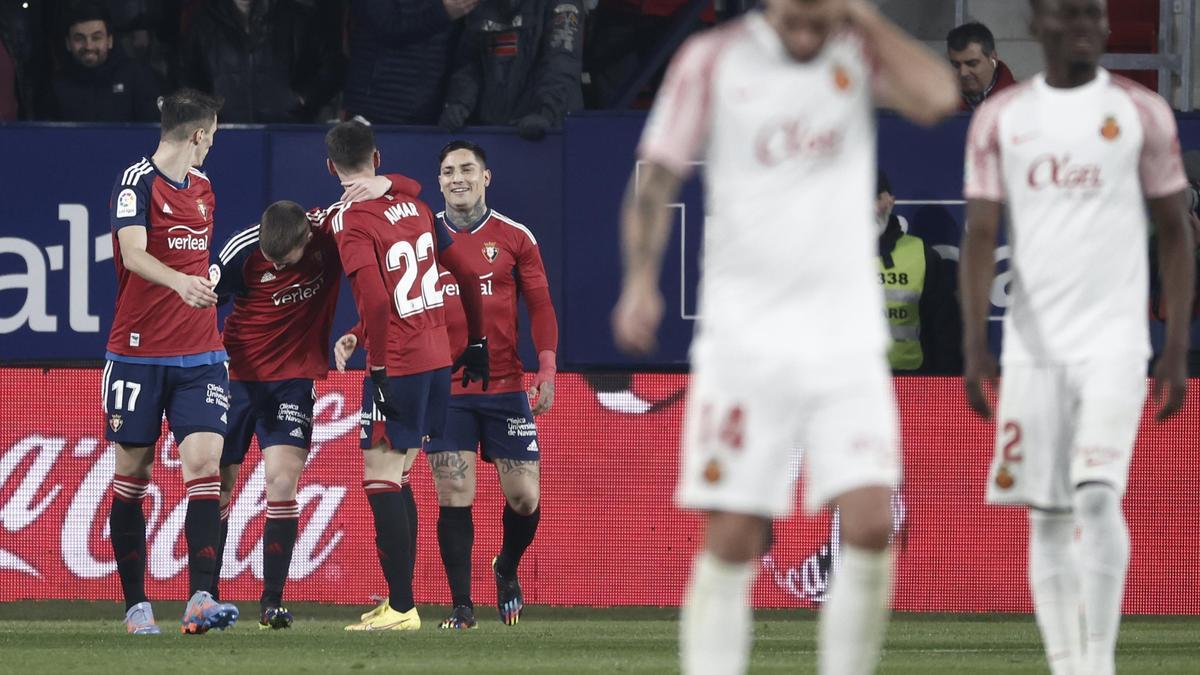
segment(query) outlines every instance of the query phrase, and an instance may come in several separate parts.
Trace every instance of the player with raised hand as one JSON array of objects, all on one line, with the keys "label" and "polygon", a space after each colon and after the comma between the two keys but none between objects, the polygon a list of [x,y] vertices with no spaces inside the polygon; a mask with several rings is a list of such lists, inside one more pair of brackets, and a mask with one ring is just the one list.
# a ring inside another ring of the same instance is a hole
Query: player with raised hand
[{"label": "player with raised hand", "polygon": [[[966,164],[967,227],[960,268],[964,320],[965,388],[969,403],[986,420],[992,415],[982,384],[996,377],[996,365],[987,348],[988,295],[994,273],[993,255],[1002,208],[1007,203],[1013,279],[1004,329],[995,452],[986,496],[989,503],[1026,505],[1030,520],[1029,581],[1045,649],[1052,673],[1112,674],[1130,542],[1121,504],[1146,391],[1147,360],[1151,354],[1146,307],[1149,295],[1146,204],[1157,229],[1167,324],[1165,345],[1154,371],[1160,421],[1180,410],[1186,391],[1186,357],[1193,282],[1192,235],[1185,213],[1185,178],[1172,110],[1157,94],[1098,66],[1109,29],[1103,0],[1032,0],[1031,30],[1045,53],[1045,72],[988,100],[974,115],[968,138]],[[1078,616],[1082,604],[1087,648]]]},{"label": "player with raised hand", "polygon": [[107,439],[117,444],[110,523],[111,541],[126,604],[126,628],[132,634],[159,634],[144,587],[146,556],[146,519],[141,505],[148,491],[155,451],[164,415],[177,442],[187,498],[184,532],[187,547],[189,600],[180,625],[183,633],[201,633],[230,626],[239,618],[236,606],[217,602],[210,594],[217,560],[220,481],[218,467],[229,405],[226,353],[217,330],[215,280],[210,278],[209,253],[214,223],[215,199],[208,178],[198,170],[213,144],[221,100],[186,88],[164,98],[161,105],[161,139],[154,154],[127,167],[114,186],[110,208],[118,286],[114,318],[109,338],[102,387]]},{"label": "player with raised hand", "polygon": [[812,511],[827,503],[840,507],[842,532],[841,565],[821,614],[818,669],[823,673],[868,673],[875,669],[885,629],[890,586],[891,490],[900,477],[894,394],[886,359],[887,337],[881,292],[875,280],[876,248],[873,207],[876,175],[875,103],[891,107],[913,121],[930,125],[956,110],[959,92],[952,72],[940,58],[888,22],[870,3],[858,0],[765,0],[764,8],[689,39],[675,57],[646,124],[622,213],[623,289],[612,318],[617,345],[639,354],[652,350],[664,307],[658,279],[671,224],[668,204],[676,201],[683,179],[703,160],[707,204],[700,316],[691,351],[692,374],[677,500],[683,507],[707,512],[705,546],[696,558],[681,615],[681,654],[684,673],[740,673],[747,669],[752,630],[749,592],[772,518],[786,516],[792,509],[793,483],[787,469],[796,439],[808,450],[805,506]]},{"label": "player with raised hand", "polygon": [[[464,368],[464,384],[480,379],[487,386],[488,358],[478,277],[471,273],[449,235],[437,227],[431,210],[413,194],[395,187],[379,199],[335,205],[327,214],[364,328],[369,375],[364,382],[361,446],[364,452],[364,487],[373,513],[379,559],[390,592],[387,599],[346,630],[417,630],[421,623],[412,598],[412,512],[400,492],[412,460],[426,439],[443,433],[450,393],[451,348],[445,322],[443,293],[439,288],[439,262],[460,282],[468,327],[468,342],[452,369]],[[338,124],[326,136],[329,171],[345,182],[374,175],[381,159],[370,127],[352,120]]]}]

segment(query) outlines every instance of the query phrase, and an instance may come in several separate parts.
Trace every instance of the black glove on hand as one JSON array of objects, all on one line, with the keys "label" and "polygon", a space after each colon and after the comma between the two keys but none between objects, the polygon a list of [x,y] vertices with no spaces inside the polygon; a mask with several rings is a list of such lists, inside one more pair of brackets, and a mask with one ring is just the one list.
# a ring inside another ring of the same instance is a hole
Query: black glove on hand
[{"label": "black glove on hand", "polygon": [[482,390],[487,391],[490,377],[489,368],[489,355],[486,336],[475,341],[469,342],[466,349],[453,364],[451,372],[456,372],[463,367],[462,386],[467,386],[473,381],[482,381]]},{"label": "black glove on hand", "polygon": [[391,420],[399,420],[401,416],[398,409],[393,406],[388,389],[388,376],[385,368],[370,370],[370,377],[373,383],[373,399],[376,409],[383,414],[386,419]]},{"label": "black glove on hand", "polygon": [[526,140],[537,141],[543,138],[551,125],[549,120],[539,114],[534,113],[525,116],[519,119],[516,123],[516,127],[520,136]]},{"label": "black glove on hand", "polygon": [[457,131],[464,127],[467,120],[470,114],[470,110],[464,106],[459,104],[448,104],[445,107],[439,119],[438,126],[444,130],[450,132]]}]

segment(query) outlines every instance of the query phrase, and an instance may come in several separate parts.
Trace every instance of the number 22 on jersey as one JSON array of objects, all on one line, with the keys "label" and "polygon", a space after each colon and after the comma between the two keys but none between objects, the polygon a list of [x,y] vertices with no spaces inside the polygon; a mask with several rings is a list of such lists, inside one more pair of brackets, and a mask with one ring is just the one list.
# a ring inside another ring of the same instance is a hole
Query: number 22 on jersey
[{"label": "number 22 on jersey", "polygon": [[[387,271],[402,270],[400,279],[393,292],[394,300],[399,316],[403,318],[419,314],[429,309],[443,306],[443,292],[437,286],[439,274],[434,253],[434,234],[426,231],[417,238],[415,245],[407,240],[399,240],[389,248],[386,258]],[[419,272],[419,267],[425,267],[420,280],[420,286],[413,295]]]}]

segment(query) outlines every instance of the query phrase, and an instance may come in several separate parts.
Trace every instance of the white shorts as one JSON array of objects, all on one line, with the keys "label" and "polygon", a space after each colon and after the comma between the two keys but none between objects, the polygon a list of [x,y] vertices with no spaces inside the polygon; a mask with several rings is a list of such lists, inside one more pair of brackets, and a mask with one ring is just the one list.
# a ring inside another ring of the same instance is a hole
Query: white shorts
[{"label": "white shorts", "polygon": [[790,469],[795,445],[804,448],[805,510],[813,514],[834,497],[864,486],[896,487],[901,475],[894,391],[885,358],[871,357],[819,371],[763,358],[695,363],[687,408],[677,502],[683,508],[787,518],[792,513],[796,478]]},{"label": "white shorts", "polygon": [[1146,396],[1147,361],[1142,358],[1116,358],[1069,365],[1009,365],[1004,368],[1000,388],[995,447],[987,489],[988,504],[1022,504],[1040,509],[1071,511],[1074,488],[1086,482],[1108,483],[1124,495],[1132,451]]}]

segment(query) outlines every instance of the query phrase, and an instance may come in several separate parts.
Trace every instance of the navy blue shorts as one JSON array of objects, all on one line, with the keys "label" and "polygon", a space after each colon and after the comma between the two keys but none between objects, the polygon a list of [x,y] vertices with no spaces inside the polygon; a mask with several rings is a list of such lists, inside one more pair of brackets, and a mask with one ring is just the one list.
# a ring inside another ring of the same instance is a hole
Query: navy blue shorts
[{"label": "navy blue shorts", "polygon": [[312,418],[315,396],[312,379],[295,379],[267,382],[231,381],[231,405],[228,430],[220,462],[221,466],[241,464],[246,456],[252,437],[257,437],[260,450],[271,446],[284,445],[309,449],[312,430]]},{"label": "navy blue shorts", "polygon": [[451,384],[449,367],[410,375],[388,377],[388,393],[392,403],[402,415],[401,419],[384,419],[383,414],[375,410],[373,398],[373,383],[369,377],[364,378],[360,441],[362,449],[369,449],[386,440],[391,449],[402,450],[421,448],[426,438],[441,436],[445,427]]},{"label": "navy blue shorts", "polygon": [[191,433],[202,432],[226,433],[229,407],[228,371],[223,363],[189,367],[137,364],[108,360],[102,375],[103,407],[107,423],[105,434],[107,440],[129,446],[151,446],[157,442],[161,434],[162,420],[165,414],[170,429],[178,444]]},{"label": "navy blue shorts", "polygon": [[523,391],[492,395],[460,395],[451,397],[445,434],[440,438],[431,440],[425,451],[430,453],[481,449],[484,460],[509,459],[523,461],[539,461],[536,426],[527,395]]}]

